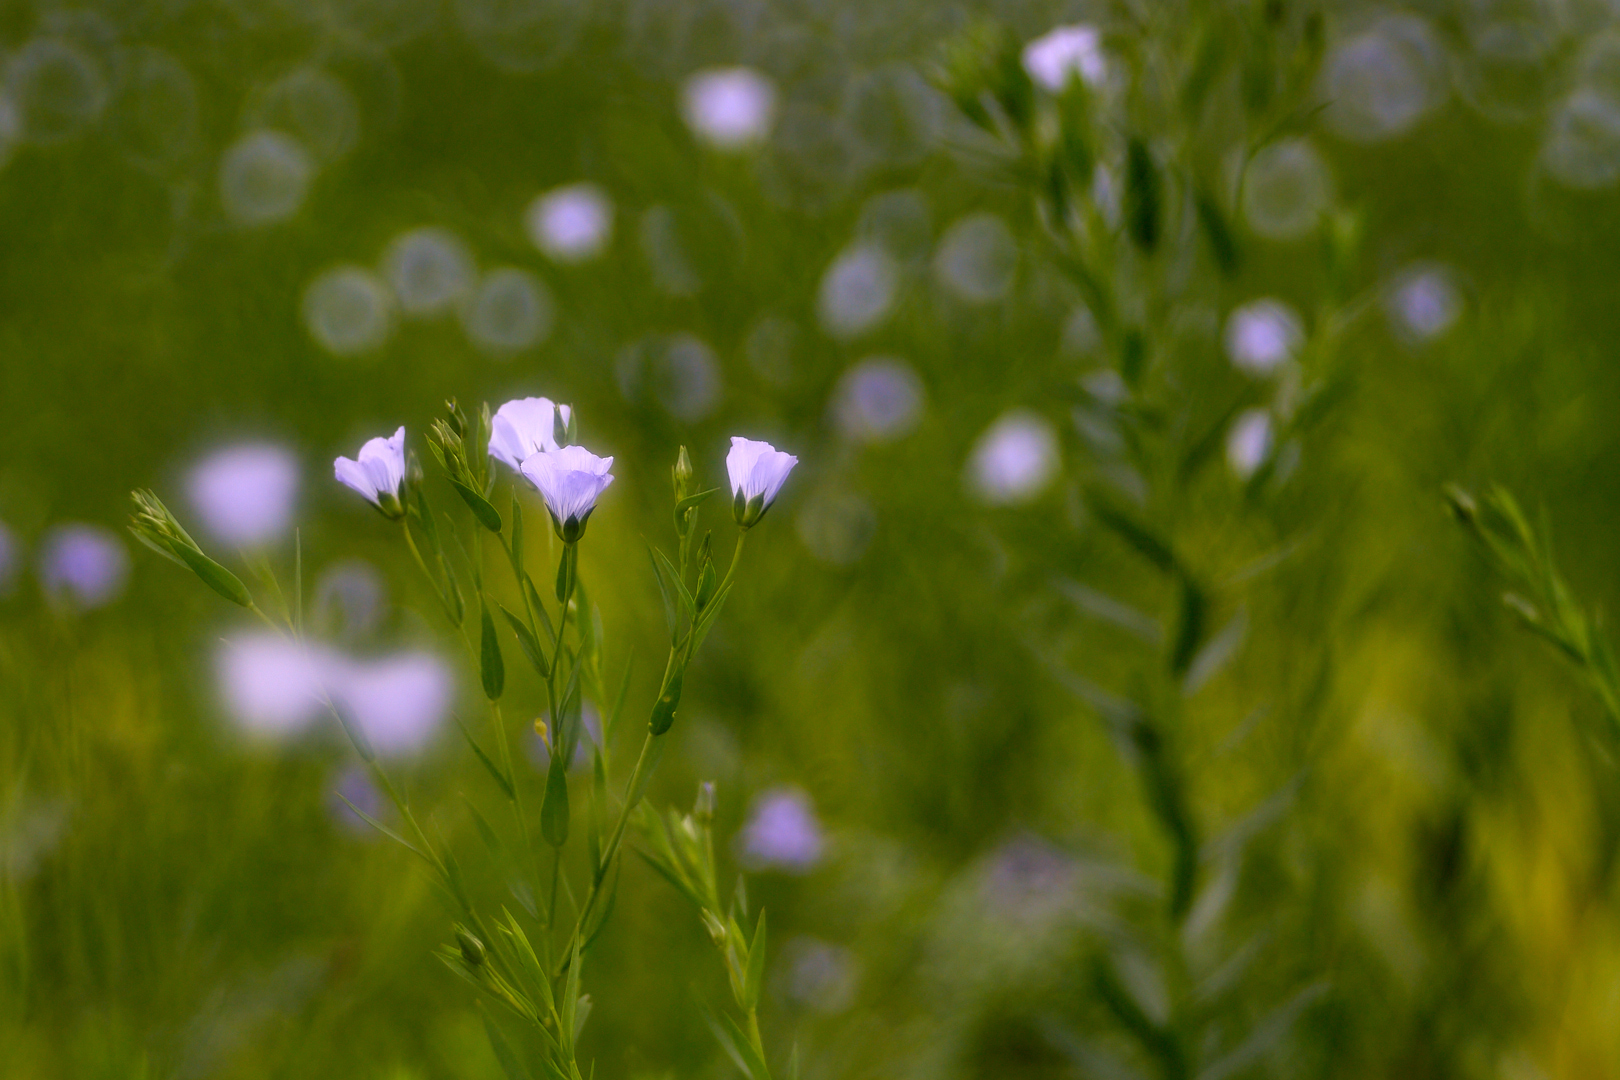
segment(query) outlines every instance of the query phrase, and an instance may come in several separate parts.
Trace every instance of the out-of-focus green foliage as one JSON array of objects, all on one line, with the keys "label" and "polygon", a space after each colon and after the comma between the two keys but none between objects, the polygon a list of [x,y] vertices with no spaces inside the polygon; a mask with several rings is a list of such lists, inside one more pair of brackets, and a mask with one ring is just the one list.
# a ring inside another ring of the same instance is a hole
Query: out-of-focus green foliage
[{"label": "out-of-focus green foliage", "polygon": [[[1620,234],[1620,27],[1606,4],[1191,2],[800,3],[739,0],[127,0],[0,7],[0,1008],[0,1076],[501,1077],[477,994],[434,957],[456,918],[412,856],[361,826],[335,794],[368,798],[335,723],[281,743],[241,733],[220,683],[242,613],[117,532],[129,573],[74,522],[121,530],[131,488],[153,489],[152,534],[214,566],[357,664],[436,647],[447,615],[497,632],[508,696],[545,701],[545,681],[504,614],[426,583],[388,522],[330,479],[331,459],[403,424],[418,455],[447,396],[471,403],[542,394],[574,405],[581,440],[616,463],[577,567],[611,648],[606,697],[630,660],[629,699],[655,701],[669,643],[646,541],[669,537],[669,464],[689,446],[696,490],[723,483],[727,436],[767,438],[802,462],[748,546],[749,571],[690,668],[648,803],[671,846],[700,781],[715,781],[713,881],[633,829],[610,927],[591,949],[579,1057],[605,1077],[736,1076],[710,1025],[751,1008],[773,1073],[807,1076],[1607,1076],[1620,1069],[1617,765],[1604,617],[1620,587],[1613,256]],[[248,553],[198,527],[196,462],[243,441],[290,448],[300,470],[294,522]],[[498,820],[490,770],[450,723],[394,769],[428,835],[460,852],[483,852],[479,819]],[[607,197],[613,229],[600,254],[535,246],[535,196],[581,182]],[[1492,496],[1484,555],[1446,514],[1446,484]],[[541,591],[560,549],[531,498],[519,548]],[[1029,43],[1079,25],[1076,79],[1048,80]],[[401,265],[422,227],[451,282],[441,306]],[[450,652],[460,716],[481,716],[488,666]],[[495,860],[467,859],[466,887],[488,910],[514,901]],[[538,829],[547,757],[524,748],[512,763]],[[617,787],[639,739],[639,718],[613,745]],[[704,86],[734,108],[703,138]],[[804,842],[787,854],[758,841],[772,821]],[[759,910],[770,911],[762,973],[751,950]],[[766,87],[766,131],[742,130]]]}]

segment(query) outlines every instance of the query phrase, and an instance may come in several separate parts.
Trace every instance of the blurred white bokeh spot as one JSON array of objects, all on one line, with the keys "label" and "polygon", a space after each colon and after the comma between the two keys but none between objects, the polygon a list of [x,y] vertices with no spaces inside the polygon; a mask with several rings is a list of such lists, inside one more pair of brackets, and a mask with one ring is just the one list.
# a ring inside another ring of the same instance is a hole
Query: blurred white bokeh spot
[{"label": "blurred white bokeh spot", "polygon": [[271,632],[248,632],[221,643],[215,661],[221,697],[229,715],[245,732],[260,737],[284,739],[306,730],[325,710],[332,681],[342,661],[327,649],[298,642]]},{"label": "blurred white bokeh spot", "polygon": [[1594,190],[1612,186],[1620,176],[1620,101],[1596,88],[1581,88],[1557,103],[1549,118],[1541,152],[1542,162],[1548,174],[1561,183],[1572,188]]},{"label": "blurred white bokeh spot", "polygon": [[849,566],[859,561],[869,546],[877,528],[877,515],[871,503],[861,495],[842,486],[824,486],[805,498],[795,520],[796,531],[806,550],[819,561],[834,566]]},{"label": "blurred white bokeh spot", "polygon": [[302,308],[304,322],[312,337],[324,348],[335,355],[350,356],[375,350],[385,342],[392,330],[394,299],[386,285],[371,271],[357,265],[340,265],[323,272],[312,281],[305,291]]},{"label": "blurred white bokeh spot", "polygon": [[100,117],[110,98],[106,75],[96,60],[76,43],[62,38],[39,37],[29,40],[11,56],[5,66],[5,86],[16,113],[22,139],[46,145],[64,142],[83,132]]},{"label": "blurred white bokeh spot", "polygon": [[1446,53],[1428,22],[1412,14],[1393,14],[1380,17],[1371,26],[1336,43],[1324,61],[1320,83],[1327,124],[1342,137],[1359,142],[1375,142],[1405,134],[1444,101],[1449,89]]},{"label": "blurred white bokeh spot", "polygon": [[314,161],[303,145],[293,137],[280,131],[261,129],[245,134],[227,150],[221,160],[219,175],[219,191],[222,204],[228,216],[240,226],[260,226],[283,221],[295,215],[303,204],[315,172]]},{"label": "blurred white bokeh spot", "polygon": [[780,787],[761,793],[754,801],[746,824],[736,839],[737,856],[744,866],[753,871],[772,870],[801,874],[813,869],[823,858],[825,843],[820,824],[808,795],[798,788]]},{"label": "blurred white bokeh spot", "polygon": [[887,316],[894,303],[898,281],[894,261],[884,249],[869,243],[857,243],[840,253],[826,271],[821,281],[818,298],[818,311],[823,327],[835,337],[853,337],[874,328]]},{"label": "blurred white bokeh spot", "polygon": [[1239,479],[1246,479],[1255,473],[1270,454],[1273,440],[1271,416],[1267,410],[1257,408],[1244,411],[1236,417],[1228,431],[1225,446],[1228,466]]},{"label": "blurred white bokeh spot", "polygon": [[1432,265],[1419,265],[1402,272],[1391,283],[1385,294],[1385,307],[1397,335],[1417,344],[1443,336],[1453,325],[1461,314],[1462,300],[1451,273],[1443,267]]},{"label": "blurred white bokeh spot", "polygon": [[436,227],[419,227],[399,234],[389,245],[382,258],[382,274],[391,286],[401,312],[408,317],[430,317],[450,311],[467,298],[473,289],[477,274],[473,256],[459,237],[448,229]]},{"label": "blurred white bokeh spot", "polygon": [[529,271],[509,266],[489,271],[463,310],[463,326],[469,338],[487,352],[500,356],[519,352],[537,345],[551,334],[554,316],[554,304],[549,291],[541,281]]},{"label": "blurred white bokeh spot", "polygon": [[912,430],[920,418],[923,405],[923,385],[914,369],[902,360],[888,355],[865,358],[845,372],[835,392],[834,413],[840,430],[848,437],[860,442],[881,443],[896,440]]},{"label": "blurred white bokeh spot", "polygon": [[1010,230],[999,216],[987,213],[975,213],[959,219],[947,229],[939,244],[934,257],[935,276],[949,293],[959,299],[974,304],[990,303],[1005,296],[1011,287],[1018,263],[1018,248]]},{"label": "blurred white bokeh spot", "polygon": [[377,753],[390,756],[408,755],[425,747],[446,720],[453,699],[454,681],[449,667],[437,656],[426,652],[410,651],[375,660],[342,663],[335,674],[333,697],[347,719],[359,729]]},{"label": "blurred white bokeh spot", "polygon": [[1333,185],[1326,166],[1310,141],[1300,138],[1276,142],[1259,151],[1249,164],[1243,186],[1243,214],[1252,230],[1260,235],[1275,240],[1295,239],[1313,233],[1333,197]]},{"label": "blurred white bokeh spot", "polygon": [[1108,63],[1103,49],[1100,29],[1091,25],[1077,24],[1057,27],[1027,44],[1022,54],[1022,62],[1025,70],[1034,81],[1049,92],[1061,92],[1072,78],[1078,78],[1093,89],[1103,86],[1108,77]]},{"label": "blurred white bokeh spot", "polygon": [[290,134],[319,161],[328,162],[341,157],[352,149],[358,139],[360,130],[360,107],[355,95],[345,83],[329,72],[317,67],[302,67],[289,72],[258,91],[246,112],[251,127],[276,130]]}]

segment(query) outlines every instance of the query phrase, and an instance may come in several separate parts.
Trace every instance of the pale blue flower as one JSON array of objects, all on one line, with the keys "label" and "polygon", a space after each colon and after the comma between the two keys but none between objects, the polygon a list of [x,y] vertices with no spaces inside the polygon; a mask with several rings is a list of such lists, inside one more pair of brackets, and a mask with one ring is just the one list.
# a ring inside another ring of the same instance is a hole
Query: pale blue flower
[{"label": "pale blue flower", "polygon": [[726,462],[733,498],[734,517],[742,527],[748,528],[755,524],[772,505],[789,474],[798,462],[797,457],[777,450],[769,443],[733,436]]},{"label": "pale blue flower", "polygon": [[535,453],[522,462],[521,471],[541,493],[559,537],[569,544],[579,539],[600,495],[615,479],[609,471],[613,462],[613,457],[600,458],[578,445]]},{"label": "pale blue flower", "polygon": [[402,488],[405,474],[405,458],[404,451],[405,429],[402,425],[391,438],[373,438],[363,445],[356,460],[340,457],[335,460],[335,478],[360,494],[386,515],[395,518],[404,516]]},{"label": "pale blue flower", "polygon": [[491,435],[488,448],[490,455],[516,471],[521,471],[523,461],[537,453],[559,449],[557,433],[568,425],[571,417],[571,406],[557,404],[545,397],[529,397],[506,402],[497,411],[491,421]]}]

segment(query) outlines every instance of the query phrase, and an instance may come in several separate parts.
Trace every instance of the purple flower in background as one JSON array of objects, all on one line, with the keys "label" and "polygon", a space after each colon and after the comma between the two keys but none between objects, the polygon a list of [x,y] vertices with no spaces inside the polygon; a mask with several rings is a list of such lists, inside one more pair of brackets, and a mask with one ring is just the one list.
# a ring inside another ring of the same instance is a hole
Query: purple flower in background
[{"label": "purple flower in background", "polygon": [[704,70],[692,75],[683,86],[683,114],[691,130],[700,138],[721,150],[738,150],[761,142],[769,132],[775,116],[777,94],[774,84],[761,73],[745,66]]},{"label": "purple flower in background", "polygon": [[1070,79],[1078,78],[1094,89],[1107,81],[1108,67],[1099,29],[1091,25],[1078,24],[1058,27],[1028,44],[1022,54],[1022,63],[1030,78],[1051,93],[1059,93],[1065,89]]},{"label": "purple flower in background", "polygon": [[80,609],[90,609],[110,603],[120,595],[124,587],[128,571],[128,556],[122,543],[109,531],[96,525],[63,525],[51,531],[42,543],[39,568],[40,579],[45,591],[52,599]]},{"label": "purple flower in background", "polygon": [[1035,413],[1014,409],[1002,415],[980,438],[973,448],[968,467],[968,485],[983,501],[995,505],[1011,505],[1031,501],[1049,485],[1059,470],[1059,441],[1050,423]]},{"label": "purple flower in background", "polygon": [[252,547],[275,539],[288,529],[299,485],[299,470],[295,457],[282,447],[262,444],[247,444],[221,448],[198,464],[190,473],[187,484],[189,499],[208,531],[223,542]]},{"label": "purple flower in background", "polygon": [[252,735],[276,739],[288,738],[304,731],[325,710],[329,686],[341,662],[334,654],[269,632],[247,634],[222,644],[217,660],[219,686],[226,709],[241,728]]},{"label": "purple flower in background", "polygon": [[380,820],[385,808],[384,797],[362,767],[351,766],[333,778],[327,807],[335,823],[348,833],[361,838],[374,838],[381,835],[356,812],[355,808],[374,819]]},{"label": "purple flower in background", "polygon": [[1039,920],[1069,905],[1077,879],[1076,869],[1068,857],[1045,841],[1033,836],[1020,836],[1006,842],[991,855],[982,880],[982,898],[992,913],[1019,921]]},{"label": "purple flower in background", "polygon": [[613,222],[613,204],[605,192],[594,184],[580,183],[554,189],[537,197],[527,209],[525,218],[530,238],[541,251],[557,262],[576,263],[598,256],[605,250],[611,238]]},{"label": "purple flower in background", "polygon": [[1259,376],[1271,374],[1293,357],[1305,341],[1304,328],[1300,319],[1288,305],[1271,298],[1262,298],[1234,310],[1228,318],[1225,331],[1225,347],[1232,364],[1248,374]]},{"label": "purple flower in background", "polygon": [[921,381],[911,367],[897,358],[882,356],[867,358],[849,369],[840,380],[835,399],[834,413],[840,427],[847,436],[863,442],[884,443],[898,439],[914,428],[922,410],[923,390]]},{"label": "purple flower in background", "polygon": [[447,716],[453,699],[453,682],[450,670],[440,658],[427,652],[404,652],[375,661],[351,662],[342,666],[333,679],[333,699],[378,754],[393,756],[407,755],[424,748]]},{"label": "purple flower in background", "polygon": [[748,821],[736,840],[739,859],[751,870],[777,869],[792,873],[805,873],[820,862],[824,849],[824,838],[809,797],[797,788],[777,788],[763,793],[756,798]]}]

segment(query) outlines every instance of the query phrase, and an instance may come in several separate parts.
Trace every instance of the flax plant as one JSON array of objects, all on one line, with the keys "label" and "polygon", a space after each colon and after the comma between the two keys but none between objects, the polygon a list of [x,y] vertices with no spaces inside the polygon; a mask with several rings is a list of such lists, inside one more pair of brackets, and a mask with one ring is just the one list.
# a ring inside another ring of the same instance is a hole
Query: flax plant
[{"label": "flax plant", "polygon": [[[1190,316],[1220,303],[1251,255],[1238,220],[1245,174],[1257,152],[1281,137],[1308,129],[1313,113],[1311,78],[1322,52],[1321,12],[1266,5],[1136,5],[1118,37],[1091,26],[1064,27],[1025,47],[994,23],[974,26],[944,46],[935,79],[977,134],[961,148],[990,176],[1024,195],[1045,256],[1082,298],[1099,336],[1109,375],[1038,388],[1044,401],[1059,401],[1075,421],[1077,455],[1091,466],[1077,493],[1085,515],[1138,556],[1154,580],[1150,615],[1108,596],[1109,610],[1130,612],[1140,658],[1125,674],[1078,670],[1036,642],[1050,668],[1104,723],[1132,770],[1165,852],[1157,911],[1129,911],[1124,937],[1093,942],[1075,977],[1135,1047],[1139,1059],[1165,1080],[1235,1073],[1277,1049],[1294,1021],[1326,988],[1312,979],[1256,1020],[1242,977],[1255,956],[1224,949],[1217,929],[1232,892],[1226,872],[1242,853],[1241,829],[1221,834],[1199,819],[1183,748],[1198,717],[1188,700],[1227,655],[1213,614],[1240,604],[1238,567],[1216,565],[1195,538],[1194,499],[1211,488],[1209,474],[1233,422],[1257,403],[1267,410],[1276,447],[1230,490],[1235,509],[1253,508],[1287,482],[1290,458],[1343,389],[1338,344],[1372,299],[1351,289],[1360,237],[1357,217],[1330,207],[1316,224],[1321,260],[1314,282],[1317,302],[1296,358],[1269,384],[1253,378],[1214,401],[1189,392],[1188,364],[1207,363],[1219,347],[1208,339],[1188,346]],[[1206,118],[1237,87],[1243,130],[1236,136]],[[1144,997],[1129,972],[1144,959],[1163,990],[1163,1005]]]},{"label": "flax plant", "polygon": [[[612,483],[611,462],[578,445],[577,418],[569,407],[532,397],[468,414],[452,400],[430,429],[425,445],[466,514],[434,508],[419,460],[406,449],[406,430],[367,442],[355,459],[338,458],[334,476],[372,504],[393,526],[436,597],[447,628],[476,670],[489,717],[484,738],[462,725],[464,739],[509,809],[511,825],[498,829],[470,801],[466,805],[489,859],[507,878],[514,907],[489,908],[472,894],[463,868],[473,854],[456,850],[420,819],[404,791],[342,708],[326,702],[398,817],[397,829],[350,803],[354,812],[418,858],[454,915],[451,933],[436,955],[478,995],[493,1052],[510,1079],[583,1080],[594,1071],[580,1061],[578,1040],[593,1005],[583,978],[592,947],[610,921],[620,877],[623,842],[677,718],[686,672],[738,580],[745,536],[767,511],[797,460],[765,444],[736,438],[728,461],[737,531],[729,563],[720,573],[710,531],[698,536],[700,508],[720,488],[699,489],[684,446],[672,471],[676,555],[647,546],[664,605],[670,649],[629,776],[615,778],[612,750],[628,704],[632,671],[627,659],[617,682],[609,682],[602,620],[580,572],[579,548],[599,499]],[[290,593],[278,619],[266,614],[238,577],[208,556],[152,492],[136,491],[131,530],[146,545],[194,572],[209,587],[294,639],[304,638],[301,546]],[[768,1076],[755,1013],[765,952],[763,917],[752,938],[733,941],[727,958],[747,995],[746,1038],[721,1039],[755,1080]],[[514,763],[517,728],[508,715],[533,713],[550,760],[537,804]],[[541,571],[527,560],[524,505],[528,491],[539,494],[560,550],[554,570]],[[538,711],[511,701],[506,658],[513,642],[544,690]],[[504,591],[487,571],[483,546],[491,540],[499,549],[511,577]],[[569,764],[588,746],[590,769],[583,791],[570,791]],[[599,742],[587,739],[582,703],[589,697],[605,719]],[[504,515],[494,504],[499,477],[492,458],[514,472]],[[585,878],[570,881],[566,851],[583,836]]]}]

